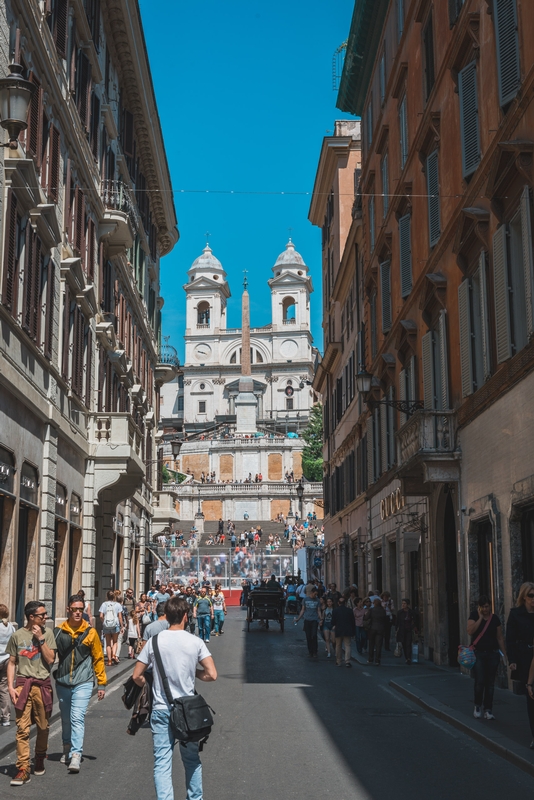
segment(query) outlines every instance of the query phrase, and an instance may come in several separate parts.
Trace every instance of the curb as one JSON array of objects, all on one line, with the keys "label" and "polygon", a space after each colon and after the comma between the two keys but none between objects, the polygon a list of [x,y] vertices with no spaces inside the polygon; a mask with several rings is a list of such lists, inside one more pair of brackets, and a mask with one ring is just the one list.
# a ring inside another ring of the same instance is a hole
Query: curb
[{"label": "curb", "polygon": [[[407,698],[438,718],[466,734],[494,753],[500,756],[530,775],[534,777],[534,763],[515,752],[520,745],[505,736],[497,734],[498,740],[475,729],[466,722],[467,718],[462,714],[456,712],[418,689],[413,691],[395,680],[390,680],[389,685]],[[528,752],[527,748],[523,748]]]},{"label": "curb", "polygon": [[[16,724],[13,729],[8,733],[3,735],[11,740],[2,746],[1,737],[0,740],[0,758],[3,758],[12,752],[16,750],[16,742],[15,738],[16,732]],[[124,664],[123,668],[111,674],[106,685],[108,687],[127,673],[130,663]],[[49,726],[60,719],[60,713],[58,708],[51,715],[49,719]],[[36,728],[32,725],[30,736],[31,741],[36,735]],[[92,698],[97,692],[97,687],[95,687],[92,694]],[[136,661],[132,660],[132,666]],[[128,659],[123,660],[128,661]]]}]

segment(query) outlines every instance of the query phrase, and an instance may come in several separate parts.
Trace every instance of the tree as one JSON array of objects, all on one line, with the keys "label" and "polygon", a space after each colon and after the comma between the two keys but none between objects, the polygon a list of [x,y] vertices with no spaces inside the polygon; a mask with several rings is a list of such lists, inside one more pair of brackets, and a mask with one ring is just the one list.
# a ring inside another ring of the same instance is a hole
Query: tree
[{"label": "tree", "polygon": [[302,468],[304,477],[308,480],[321,482],[323,479],[323,409],[321,403],[317,403],[312,407],[308,424],[302,435],[306,443],[302,453]]}]

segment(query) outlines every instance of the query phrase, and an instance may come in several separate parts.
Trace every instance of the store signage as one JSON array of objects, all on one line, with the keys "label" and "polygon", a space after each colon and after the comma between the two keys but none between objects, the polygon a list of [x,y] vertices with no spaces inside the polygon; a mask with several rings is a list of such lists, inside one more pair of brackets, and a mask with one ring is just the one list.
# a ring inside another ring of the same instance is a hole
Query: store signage
[{"label": "store signage", "polygon": [[391,493],[381,500],[380,507],[380,515],[382,520],[384,520],[395,514],[405,506],[405,498],[401,493],[400,487],[396,491]]}]

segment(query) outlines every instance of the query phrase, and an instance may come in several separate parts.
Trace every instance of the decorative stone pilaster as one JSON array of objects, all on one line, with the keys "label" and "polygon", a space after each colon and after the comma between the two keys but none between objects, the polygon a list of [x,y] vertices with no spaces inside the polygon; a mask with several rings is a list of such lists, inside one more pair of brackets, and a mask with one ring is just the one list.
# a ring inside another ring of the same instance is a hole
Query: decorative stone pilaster
[{"label": "decorative stone pilaster", "polygon": [[132,536],[131,513],[131,499],[127,499],[124,504],[123,537],[123,568],[121,577],[122,585],[117,588],[124,589],[129,588],[132,584],[132,566],[131,562],[132,554]]},{"label": "decorative stone pilaster", "polygon": [[40,552],[37,596],[45,602],[48,614],[52,614],[52,600],[54,576],[55,518],[56,485],[57,465],[57,445],[58,437],[56,428],[50,424],[44,426],[44,438],[41,483],[41,521],[39,533],[40,543]]}]

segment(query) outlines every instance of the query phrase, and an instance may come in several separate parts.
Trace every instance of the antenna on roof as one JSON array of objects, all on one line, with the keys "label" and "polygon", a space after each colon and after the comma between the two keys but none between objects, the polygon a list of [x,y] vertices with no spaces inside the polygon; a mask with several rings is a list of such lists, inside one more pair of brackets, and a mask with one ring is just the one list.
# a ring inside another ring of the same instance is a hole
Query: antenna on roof
[{"label": "antenna on roof", "polygon": [[347,40],[345,40],[335,51],[332,58],[332,88],[334,92],[338,90],[342,74],[345,57],[345,54],[347,46]]}]

